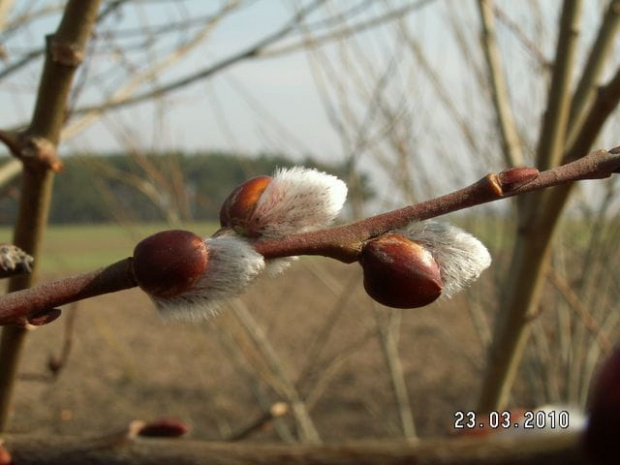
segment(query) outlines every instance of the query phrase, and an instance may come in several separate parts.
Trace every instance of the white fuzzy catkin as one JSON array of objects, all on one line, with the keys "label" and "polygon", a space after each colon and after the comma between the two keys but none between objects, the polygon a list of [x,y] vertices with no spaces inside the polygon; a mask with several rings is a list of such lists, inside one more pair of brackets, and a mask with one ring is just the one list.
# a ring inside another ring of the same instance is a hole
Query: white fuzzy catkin
[{"label": "white fuzzy catkin", "polygon": [[486,247],[475,237],[459,228],[446,223],[431,221],[424,222],[414,222],[396,232],[402,234],[426,247],[439,265],[444,286],[442,296],[450,297],[477,278],[491,263],[491,257]]},{"label": "white fuzzy catkin", "polygon": [[273,278],[279,276],[287,270],[293,263],[300,258],[296,256],[287,257],[267,260],[266,260],[265,264],[266,266],[265,271],[268,276]]},{"label": "white fuzzy catkin", "polygon": [[347,186],[343,181],[334,176],[317,170],[300,167],[281,168],[276,171],[271,182],[262,194],[252,215],[252,224],[257,225],[262,237],[272,239],[284,237],[290,234],[305,232],[322,228],[329,224],[341,211],[347,196]]},{"label": "white fuzzy catkin", "polygon": [[163,317],[177,320],[195,321],[215,315],[222,303],[231,298],[242,294],[251,283],[265,268],[265,259],[250,246],[244,239],[232,236],[222,236],[205,240],[208,250],[208,261],[206,271],[192,288],[180,295],[168,299],[151,297]]}]

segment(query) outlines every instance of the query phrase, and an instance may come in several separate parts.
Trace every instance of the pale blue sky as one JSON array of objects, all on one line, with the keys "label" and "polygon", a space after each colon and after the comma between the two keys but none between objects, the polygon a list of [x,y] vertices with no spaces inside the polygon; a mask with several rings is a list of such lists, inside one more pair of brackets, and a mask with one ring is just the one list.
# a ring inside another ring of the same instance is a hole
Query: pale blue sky
[{"label": "pale blue sky", "polygon": [[[264,58],[243,62],[207,81],[202,81],[170,95],[165,101],[172,103],[166,109],[165,125],[158,127],[157,114],[153,105],[141,105],[113,113],[133,132],[139,134],[143,144],[192,150],[220,148],[253,152],[281,150],[295,155],[310,154],[320,157],[339,155],[341,143],[326,118],[308,62],[307,53],[299,52],[276,58]],[[299,1],[258,1],[226,18],[214,31],[207,42],[164,74],[160,82],[167,82],[235,53],[269,34],[287,22]],[[220,2],[182,1],[185,9],[146,2],[141,6],[129,6],[121,17],[114,17],[101,27],[101,31],[117,28],[123,30],[134,28],[148,20],[151,26],[182,19],[184,9],[192,16],[202,16]],[[35,64],[0,90],[0,105],[16,109],[14,113],[0,115],[0,123],[4,128],[28,119],[32,101],[31,97],[38,79],[39,64]],[[97,124],[65,145],[64,151],[85,148],[103,151],[119,147],[102,124]],[[53,30],[57,20],[53,19],[39,22],[25,34],[16,34],[5,45],[10,54],[36,48],[43,34]],[[380,28],[358,36],[369,43],[387,32]],[[371,7],[352,22],[362,21],[381,13],[384,9]],[[90,103],[100,101],[100,96],[95,92],[84,92],[79,102]],[[104,54],[97,57],[93,68],[109,66],[113,57]],[[319,11],[307,19],[309,23],[319,21],[327,12]],[[340,3],[354,6],[365,2],[348,0]],[[96,46],[102,49],[107,47],[104,38],[98,40]],[[287,135],[283,140],[277,134],[283,127]],[[260,108],[268,109],[268,115],[261,114]],[[393,2],[395,9],[405,3]],[[389,51],[389,42],[385,41],[385,50]],[[383,67],[386,63],[377,62],[377,67]],[[217,124],[219,118],[227,124]],[[173,35],[177,40],[183,34]],[[108,85],[107,92],[114,89]]]},{"label": "pale blue sky", "polygon": [[[247,153],[280,152],[297,159],[309,156],[322,160],[341,160],[354,155],[360,168],[374,173],[380,194],[390,201],[394,186],[425,171],[424,196],[435,195],[475,180],[487,171],[504,168],[487,93],[479,78],[484,66],[478,43],[479,26],[474,2],[463,0],[429,0],[404,18],[411,36],[417,39],[456,111],[474,129],[476,149],[467,143],[457,121],[450,114],[436,88],[410,49],[405,46],[395,21],[353,36],[353,40],[337,41],[318,47],[318,53],[296,52],[272,58],[259,58],[236,64],[225,71],[167,96],[162,103],[138,105],[111,113],[64,143],[62,153],[87,151],[100,152],[126,149],[121,133],[140,149],[151,150],[179,149],[189,151],[223,150]],[[95,103],[124,85],[132,76],[121,64],[130,62],[134,75],[158,60],[198,30],[194,27],[161,36],[151,49],[126,52],[137,40],[129,38],[110,40],[105,31],[127,31],[147,24],[153,27],[190,18],[200,20],[225,2],[190,0],[171,2],[144,0],[124,8],[121,15],[112,15],[98,29],[92,62],[82,68],[76,87],[82,88],[76,106]],[[138,93],[190,74],[241,50],[283,26],[300,5],[308,5],[310,1],[282,0],[257,0],[222,20],[214,29],[206,42]],[[545,80],[537,76],[541,64],[509,25],[498,22],[498,35],[517,119],[528,154],[536,143],[542,110],[546,101]],[[10,127],[29,119],[41,67],[41,60],[0,83],[0,127]],[[496,1],[547,59],[553,56],[559,0],[539,1],[542,15],[539,23],[532,10],[515,1]],[[368,112],[369,102],[383,75],[387,108],[402,113],[397,131],[406,131],[406,160],[398,161],[394,146],[380,138],[386,127],[381,115]],[[0,72],[22,53],[41,47],[43,35],[56,29],[57,15],[9,35],[0,35],[0,42],[9,56]],[[333,1],[307,18],[307,24],[314,25],[342,10],[370,4],[349,23],[356,24],[384,13],[387,5],[394,9],[420,2],[411,0],[374,1],[360,0]],[[598,6],[588,2],[584,23],[581,61],[600,17]],[[336,121],[319,93],[320,83],[327,82],[327,93]],[[463,38],[457,37],[450,22],[450,11],[462,29]],[[343,139],[336,130],[337,124],[346,124],[348,133]],[[15,16],[31,2],[15,2]],[[37,7],[58,2],[42,0],[32,2]],[[295,33],[279,47],[303,36]],[[124,57],[114,51],[116,47],[125,50]],[[335,75],[325,74],[328,67]],[[362,88],[367,97],[359,97]]]}]

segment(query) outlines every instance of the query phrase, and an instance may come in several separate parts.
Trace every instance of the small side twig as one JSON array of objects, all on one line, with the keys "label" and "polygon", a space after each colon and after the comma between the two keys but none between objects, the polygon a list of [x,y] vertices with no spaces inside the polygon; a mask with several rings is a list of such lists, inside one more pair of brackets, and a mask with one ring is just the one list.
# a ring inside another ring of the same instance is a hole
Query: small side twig
[{"label": "small side twig", "polygon": [[553,268],[547,277],[560,293],[569,305],[572,310],[578,315],[586,329],[592,333],[606,356],[612,352],[613,348],[613,344],[599,326],[588,309],[579,298],[579,296],[573,291],[568,283],[558,275],[558,274]]},{"label": "small side twig", "polygon": [[65,325],[62,346],[59,355],[53,356],[55,355],[50,356],[48,363],[48,367],[53,379],[56,379],[62,370],[66,367],[69,356],[73,347],[75,324],[78,312],[78,304],[74,303],[71,308],[65,321]]},{"label": "small side twig", "polygon": [[232,442],[242,440],[265,427],[269,423],[275,419],[284,416],[289,412],[289,408],[287,404],[283,402],[276,402],[265,412],[252,421],[247,425],[232,434],[225,439]]},{"label": "small side twig", "polygon": [[286,368],[276,353],[273,347],[269,342],[266,336],[258,324],[247,310],[246,307],[239,302],[234,303],[233,311],[239,322],[243,327],[247,334],[277,380],[281,393],[286,399],[290,406],[291,412],[297,423],[299,430],[299,438],[303,443],[314,444],[320,444],[321,440],[318,432],[309,414],[308,409],[302,397],[292,381]]},{"label": "small side twig", "polygon": [[9,150],[13,155],[17,154],[20,150],[20,146],[18,134],[14,132],[10,131],[2,130],[0,128],[0,140]]}]

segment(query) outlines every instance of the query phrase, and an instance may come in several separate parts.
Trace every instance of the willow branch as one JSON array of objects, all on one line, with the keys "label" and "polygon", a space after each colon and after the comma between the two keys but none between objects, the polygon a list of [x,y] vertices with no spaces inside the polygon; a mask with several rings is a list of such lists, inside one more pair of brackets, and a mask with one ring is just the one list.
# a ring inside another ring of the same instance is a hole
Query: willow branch
[{"label": "willow branch", "polygon": [[221,443],[165,438],[146,438],[132,437],[128,434],[116,434],[101,438],[55,436],[3,435],[4,447],[11,455],[15,463],[44,465],[62,463],[68,465],[88,463],[127,464],[143,465],[157,463],[172,463],[182,465],[201,463],[220,465],[234,463],[238,465],[284,464],[367,465],[379,463],[389,465],[403,464],[452,465],[476,464],[481,465],[506,465],[510,464],[551,465],[559,464],[566,465],[586,464],[579,434],[566,432],[553,435],[518,435],[506,437],[489,436],[482,438],[449,438],[428,440],[415,445],[392,441],[378,442],[361,442],[327,446],[236,443]]},{"label": "willow branch", "polygon": [[284,257],[294,255],[322,255],[348,263],[356,260],[364,241],[394,229],[401,228],[413,221],[421,221],[486,203],[580,180],[605,178],[620,169],[620,146],[609,151],[603,150],[595,151],[572,163],[541,172],[533,168],[512,168],[496,174],[489,174],[470,186],[443,196],[347,225],[303,234],[293,235],[279,241],[263,241],[255,245],[256,250],[268,258]]},{"label": "willow branch", "polygon": [[[255,249],[267,259],[301,255],[320,255],[347,263],[351,263],[357,260],[364,242],[383,233],[403,227],[412,222],[425,220],[470,207],[530,192],[581,180],[605,178],[620,170],[620,146],[609,151],[603,150],[595,151],[571,163],[541,173],[533,168],[512,168],[496,174],[489,174],[470,186],[436,198],[346,225],[312,232],[292,235],[284,239],[260,241],[254,244]],[[12,323],[24,324],[31,315],[86,298],[127,289],[136,285],[130,258],[98,270],[12,293],[0,298],[0,326]]]},{"label": "willow branch", "polygon": [[23,325],[30,320],[30,315],[37,314],[42,311],[80,300],[137,286],[133,276],[131,264],[131,259],[127,258],[101,269],[37,286],[32,288],[6,294],[1,300],[0,321],[4,321]]}]

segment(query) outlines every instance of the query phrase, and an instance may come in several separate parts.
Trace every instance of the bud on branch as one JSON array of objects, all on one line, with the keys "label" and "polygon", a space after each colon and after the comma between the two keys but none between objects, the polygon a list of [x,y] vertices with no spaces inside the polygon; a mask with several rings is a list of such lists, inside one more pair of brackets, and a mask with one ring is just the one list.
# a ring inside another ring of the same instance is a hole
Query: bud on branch
[{"label": "bud on branch", "polygon": [[[182,261],[167,262],[165,251],[142,253],[152,239],[146,239],[136,249],[136,257],[121,261],[102,269],[9,294],[0,298],[0,324],[26,324],[29,317],[78,300],[142,285],[163,312],[196,303],[204,308],[200,312],[187,312],[192,319],[198,314],[211,314],[221,300],[241,293],[272,259],[303,255],[321,255],[349,263],[361,260],[364,267],[363,251],[375,238],[390,233],[398,234],[428,251],[439,268],[439,282],[431,260],[421,256],[422,275],[435,282],[440,291],[450,294],[477,277],[490,262],[486,249],[474,238],[463,232],[447,226],[419,222],[465,208],[545,188],[581,180],[605,178],[620,170],[620,146],[609,151],[597,150],[578,160],[541,173],[533,168],[512,168],[497,174],[490,174],[470,186],[440,197],[343,226],[325,228],[326,224],[336,216],[344,201],[346,186],[332,176],[301,168],[280,171],[257,186],[242,186],[232,193],[223,208],[222,224],[226,228],[215,237],[204,241],[188,233],[182,234],[184,243],[174,245],[176,250],[207,255],[188,259],[191,270],[183,270]],[[297,181],[305,177],[313,180],[299,193]],[[305,204],[306,213],[316,207],[316,215],[308,217],[296,208]],[[165,266],[149,268],[149,261],[158,260],[157,255]],[[197,271],[206,257],[205,272]],[[171,269],[178,269],[174,277],[170,277]],[[239,198],[244,199],[240,206],[235,205]],[[244,189],[253,194],[245,197]],[[240,218],[247,222],[234,223]]]}]

